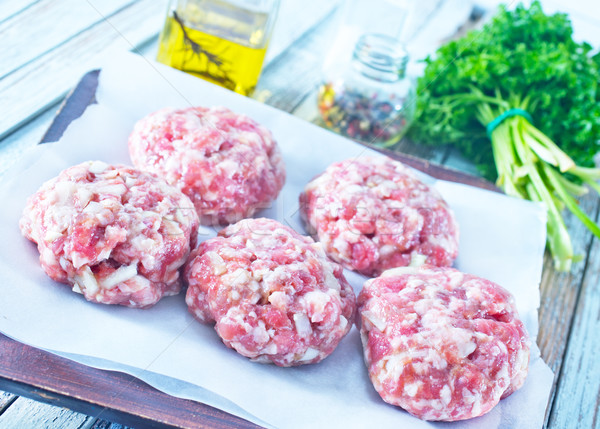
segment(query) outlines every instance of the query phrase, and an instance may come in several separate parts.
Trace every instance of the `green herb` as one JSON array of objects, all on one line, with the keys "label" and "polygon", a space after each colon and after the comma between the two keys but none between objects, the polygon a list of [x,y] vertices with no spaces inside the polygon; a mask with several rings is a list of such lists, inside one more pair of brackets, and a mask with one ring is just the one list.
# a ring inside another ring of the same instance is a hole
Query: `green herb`
[{"label": "green herb", "polygon": [[[563,14],[545,15],[537,1],[528,9],[519,4],[513,12],[501,7],[495,17],[484,27],[440,48],[434,58],[428,58],[424,74],[418,81],[416,118],[410,130],[412,140],[435,145],[451,144],[476,163],[482,174],[489,178],[497,178],[497,183],[508,195],[544,202],[548,209],[548,244],[558,270],[569,270],[574,257],[571,242],[561,215],[564,206],[574,213],[596,236],[600,237],[600,228],[580,208],[575,198],[587,191],[582,181],[600,193],[600,187],[595,181],[600,178],[600,170],[591,168],[600,137],[600,94],[599,81],[600,57],[590,58],[590,45],[573,42],[571,21]],[[500,115],[511,109],[523,109],[531,115],[533,122],[520,115],[512,116],[501,122],[488,136],[485,127]]]}]

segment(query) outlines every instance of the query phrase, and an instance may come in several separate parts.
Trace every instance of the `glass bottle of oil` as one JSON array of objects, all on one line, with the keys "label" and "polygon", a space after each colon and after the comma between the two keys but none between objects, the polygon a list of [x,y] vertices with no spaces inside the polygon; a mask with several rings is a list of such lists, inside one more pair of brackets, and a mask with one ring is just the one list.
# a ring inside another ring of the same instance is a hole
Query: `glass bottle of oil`
[{"label": "glass bottle of oil", "polygon": [[279,0],[171,0],[163,30],[160,37],[157,61],[202,78],[244,95],[250,95],[258,80],[279,6]]}]

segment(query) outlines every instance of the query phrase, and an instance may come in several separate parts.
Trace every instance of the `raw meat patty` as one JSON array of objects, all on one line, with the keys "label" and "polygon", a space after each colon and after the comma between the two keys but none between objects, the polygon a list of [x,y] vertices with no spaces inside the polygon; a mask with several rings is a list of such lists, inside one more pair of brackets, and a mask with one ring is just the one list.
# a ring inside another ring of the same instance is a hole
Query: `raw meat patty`
[{"label": "raw meat patty", "polygon": [[285,168],[279,149],[270,132],[265,128],[246,116],[237,114],[223,107],[204,108],[204,107],[181,109],[165,108],[149,115],[137,123],[129,139],[129,150],[133,164],[140,169],[149,171],[165,178],[167,182],[177,187],[193,201],[202,224],[209,225],[233,223],[245,217],[249,217],[259,209],[268,207],[271,202],[275,200],[285,181]]},{"label": "raw meat patty", "polygon": [[215,321],[215,329],[225,344],[245,356],[262,363],[271,362],[279,366],[289,366],[319,362],[330,354],[351,328],[355,311],[355,295],[344,276],[341,267],[327,258],[320,244],[273,220],[261,218],[243,220],[222,230],[217,237],[203,242],[193,251],[184,274],[189,284],[186,299],[190,312],[203,323]]},{"label": "raw meat patty", "polygon": [[518,316],[512,295],[507,291],[493,282],[449,268],[423,266],[419,268],[405,267],[386,271],[379,277],[367,281],[358,299],[365,361],[374,386],[385,402],[401,407],[413,415],[426,420],[454,421],[480,416],[495,406],[499,401],[521,387],[526,377],[529,359],[529,344],[526,331]]},{"label": "raw meat patty", "polygon": [[449,267],[458,254],[458,227],[452,211],[438,193],[417,179],[409,169],[399,162],[383,157],[365,157],[332,164],[320,175],[307,184],[300,198],[301,213],[310,233],[322,243],[328,256],[348,268],[369,276],[375,276],[387,269],[402,266],[426,264]]},{"label": "raw meat patty", "polygon": [[181,288],[179,268],[184,264],[196,235],[199,221],[190,200],[178,190],[155,176],[121,165],[112,166],[98,161],[90,161],[66,169],[55,178],[47,182],[29,199],[20,222],[20,227],[24,236],[37,244],[42,268],[54,280],[70,284],[75,292],[82,293],[87,300],[107,304],[119,304],[131,307],[145,307],[153,305],[164,295],[177,294]]}]

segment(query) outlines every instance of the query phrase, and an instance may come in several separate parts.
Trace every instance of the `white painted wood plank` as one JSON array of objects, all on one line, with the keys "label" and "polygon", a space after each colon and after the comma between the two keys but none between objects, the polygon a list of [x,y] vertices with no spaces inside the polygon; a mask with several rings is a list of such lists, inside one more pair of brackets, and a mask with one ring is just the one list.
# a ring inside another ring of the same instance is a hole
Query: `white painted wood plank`
[{"label": "white painted wood plank", "polygon": [[407,49],[412,60],[419,60],[434,52],[441,44],[451,36],[455,35],[460,26],[467,22],[473,9],[473,2],[462,0],[446,0],[437,5],[427,17],[426,23],[419,26],[418,31],[407,40]]},{"label": "white painted wood plank", "polygon": [[105,55],[109,55],[113,49],[130,49],[143,43],[156,34],[164,18],[164,1],[140,0],[113,16],[100,22],[85,32],[23,67],[0,81],[0,139],[4,137],[51,104],[60,100],[71,87],[75,85],[79,78]]},{"label": "white painted wood plank", "polygon": [[287,0],[283,0],[281,4],[269,49],[265,59],[265,64],[267,64],[283,52],[295,41],[320,22],[327,16],[339,5],[340,0]]},{"label": "white painted wood plank", "polygon": [[82,414],[74,412],[70,410],[34,401],[20,396],[0,417],[0,426],[4,429],[21,429],[25,428],[48,429],[53,429],[57,428],[66,429],[78,429],[90,418]]},{"label": "white painted wood plank", "polygon": [[15,15],[20,12],[29,7],[33,4],[38,2],[41,0],[22,0],[18,1],[12,0],[0,0],[0,22],[1,22]]},{"label": "white painted wood plank", "polygon": [[267,66],[261,75],[253,98],[277,108],[289,112],[293,110],[304,98],[316,88],[321,76],[321,69],[323,58],[327,51],[328,47],[326,43],[330,30],[331,21],[326,17],[311,31],[288,48],[283,54],[279,56]]},{"label": "white painted wood plank", "polygon": [[45,53],[53,49],[103,19],[103,17],[110,16],[123,7],[136,0],[106,0],[91,2],[79,0],[63,0],[57,1],[43,0],[0,24],[0,46],[2,46],[2,61],[0,61],[0,77],[4,76]]},{"label": "white painted wood plank", "polygon": [[401,33],[401,38],[406,41],[409,42],[421,32],[423,27],[424,27],[443,5],[446,0],[422,0],[420,1],[410,1],[408,5],[408,14]]},{"label": "white painted wood plank", "polygon": [[[37,109],[44,109],[43,101],[56,102],[77,80],[87,69],[77,66],[87,60],[93,62],[89,57],[96,51],[106,50],[107,47],[99,46],[99,39],[88,46],[82,45],[79,40],[92,38],[86,33],[96,34],[101,32],[94,27],[32,63],[0,82],[0,102],[7,107],[12,100],[21,104],[27,99],[26,105],[18,108],[20,114],[34,114]],[[278,26],[269,59],[274,58],[296,40],[313,27],[337,6],[338,0],[327,0],[323,2],[316,0],[308,0],[307,4],[297,1],[284,3],[278,21]],[[167,3],[162,0],[138,16],[128,14],[132,19],[137,17],[139,26],[137,33],[145,32],[154,41],[143,51],[147,57],[154,58],[158,39],[153,35],[158,33],[163,21]],[[24,118],[19,118],[17,114],[0,119],[0,136],[4,135]],[[128,10],[124,10],[109,20],[126,26],[130,24],[121,15]],[[134,46],[145,41],[138,37],[137,40],[130,40]],[[119,32],[137,30],[134,28],[121,28],[117,25]],[[65,69],[70,77],[66,85],[61,85],[65,80]],[[146,14],[151,22],[143,22]],[[65,61],[65,66],[60,68],[60,61]],[[100,0],[95,0],[91,5],[96,6]],[[106,35],[102,33],[100,40],[106,39]],[[124,49],[131,48],[125,41]],[[78,53],[74,51],[73,45],[77,46]],[[77,64],[72,63],[73,58],[77,59]],[[3,110],[0,105],[0,115]],[[76,74],[73,70],[80,70]],[[9,121],[16,121],[12,125]],[[53,79],[56,74],[58,79]]]}]

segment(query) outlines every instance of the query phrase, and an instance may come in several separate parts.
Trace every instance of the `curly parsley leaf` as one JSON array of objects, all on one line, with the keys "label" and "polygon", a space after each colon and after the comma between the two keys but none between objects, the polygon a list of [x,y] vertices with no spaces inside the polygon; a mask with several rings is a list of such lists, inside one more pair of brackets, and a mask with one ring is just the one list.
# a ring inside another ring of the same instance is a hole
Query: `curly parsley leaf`
[{"label": "curly parsley leaf", "polygon": [[501,6],[495,17],[481,29],[468,33],[465,37],[442,46],[434,56],[426,59],[426,69],[417,86],[417,114],[409,135],[413,141],[435,145],[452,144],[477,164],[483,174],[489,178],[496,176],[492,151],[484,126],[477,118],[478,99],[465,95],[473,93],[473,89],[485,96],[508,100],[529,100],[528,110],[533,118],[533,123],[580,165],[591,166],[600,140],[600,98],[599,81],[600,55],[590,58],[591,47],[587,44],[574,42],[572,26],[566,14],[544,15],[540,4],[536,0],[529,9],[520,4],[512,12]]}]

